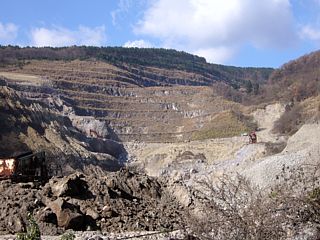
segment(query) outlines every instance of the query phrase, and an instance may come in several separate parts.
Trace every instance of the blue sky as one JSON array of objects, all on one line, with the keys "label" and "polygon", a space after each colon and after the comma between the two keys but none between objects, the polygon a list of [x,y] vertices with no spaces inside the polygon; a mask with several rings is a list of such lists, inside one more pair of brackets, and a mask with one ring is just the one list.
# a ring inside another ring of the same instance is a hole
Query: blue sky
[{"label": "blue sky", "polygon": [[239,66],[248,66],[279,67],[283,64],[300,56],[319,49],[320,45],[320,0],[153,0],[11,0],[2,0],[0,11],[0,45],[41,46],[60,46],[81,45],[170,48],[184,51],[205,57],[208,62]]}]

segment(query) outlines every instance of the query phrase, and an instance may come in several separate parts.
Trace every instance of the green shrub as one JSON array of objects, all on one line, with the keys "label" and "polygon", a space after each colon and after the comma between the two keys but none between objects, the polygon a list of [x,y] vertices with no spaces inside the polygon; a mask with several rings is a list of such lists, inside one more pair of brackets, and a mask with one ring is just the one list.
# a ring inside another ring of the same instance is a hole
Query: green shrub
[{"label": "green shrub", "polygon": [[25,233],[21,233],[17,234],[17,239],[20,240],[39,240],[41,239],[41,235],[40,230],[38,225],[34,219],[32,214],[30,213],[28,213],[28,221],[27,232]]},{"label": "green shrub", "polygon": [[68,232],[64,233],[61,237],[60,240],[74,240],[75,238],[75,234],[72,232]]}]

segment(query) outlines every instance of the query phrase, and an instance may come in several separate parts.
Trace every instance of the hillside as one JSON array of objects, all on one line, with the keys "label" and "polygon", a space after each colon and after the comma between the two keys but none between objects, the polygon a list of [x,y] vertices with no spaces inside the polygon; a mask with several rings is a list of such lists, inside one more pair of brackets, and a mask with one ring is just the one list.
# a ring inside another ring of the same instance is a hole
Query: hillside
[{"label": "hillside", "polygon": [[[65,61],[80,60],[94,60],[111,64],[128,72],[128,77],[136,80],[135,84],[139,86],[146,86],[169,85],[175,84],[182,85],[196,85],[207,86],[216,81],[222,81],[233,85],[239,87],[249,81],[258,82],[265,82],[268,78],[273,69],[269,68],[243,68],[213,64],[207,63],[204,58],[175,50],[159,49],[146,49],[113,47],[104,47],[100,48],[94,47],[83,47],[45,48],[31,48],[29,47],[23,48],[11,46],[0,46],[0,66],[11,65],[15,65],[20,67],[28,63],[28,60],[61,60]],[[151,68],[173,70],[190,73],[197,76],[200,81],[194,81],[192,76],[187,77],[185,82],[181,81],[168,80],[166,75],[147,71]],[[141,81],[143,77],[153,79],[157,81]]]},{"label": "hillside", "polygon": [[318,121],[320,116],[320,104],[319,100],[320,84],[319,78],[320,56],[320,51],[316,51],[284,64],[281,68],[277,69],[271,74],[269,79],[265,85],[260,90],[260,94],[255,97],[255,101],[260,102],[280,101],[286,105],[286,110],[282,117],[275,124],[275,131],[276,131],[282,134],[286,134],[293,135],[303,124]]},{"label": "hillside", "polygon": [[[309,71],[316,68],[318,52],[284,65],[281,69],[274,70],[265,68],[242,68],[211,64],[206,63],[204,59],[190,54],[173,50],[155,49],[77,47],[59,48],[24,48],[8,46],[0,48],[0,74],[5,85],[31,101],[35,100],[48,101],[47,99],[57,96],[66,104],[72,107],[72,111],[64,114],[74,114],[86,120],[90,127],[93,120],[103,122],[112,140],[127,142],[133,141],[154,142],[178,142],[235,136],[254,129],[255,125],[248,113],[252,110],[235,102],[262,103],[283,100],[288,103],[288,96],[295,96],[292,91],[296,85],[302,86],[302,80],[307,82],[306,87],[310,83],[316,83],[316,71]],[[295,119],[295,114],[289,113],[293,115],[279,123],[278,132],[287,133],[297,131],[283,130],[281,124],[296,129],[287,123]],[[88,128],[86,135],[91,137],[106,138],[94,127]],[[313,114],[313,110],[305,114],[300,114],[307,108],[303,107],[298,115],[308,116],[298,122],[298,126]],[[316,88],[312,88],[315,92],[309,93],[304,97],[316,95]],[[261,85],[260,89],[252,89],[255,84]]]},{"label": "hillside", "polygon": [[315,96],[319,93],[320,87],[320,72],[319,68],[320,64],[320,50],[306,55],[299,58],[291,61],[285,64],[280,68],[274,71],[270,76],[268,83],[274,94],[268,97],[275,97],[279,99],[289,100],[294,101],[301,101],[307,99],[308,97]]},{"label": "hillside", "polygon": [[[211,87],[213,83],[220,82],[237,89],[251,81],[256,84],[265,82],[273,69],[247,68],[241,68],[209,64],[202,58],[173,50],[149,49],[107,48],[81,47],[59,48],[35,48],[1,47],[0,52],[1,60],[0,75],[5,79],[7,86],[25,94],[30,98],[41,94],[47,97],[59,95],[65,101],[71,105],[78,116],[92,117],[105,122],[112,129],[116,140],[127,141],[171,142],[207,138],[215,136],[221,137],[239,133],[251,127],[248,119],[234,112],[239,112],[239,105],[214,94]],[[231,111],[231,114],[226,114],[223,118],[227,125],[219,128],[227,128],[217,135],[213,133],[215,122],[219,121],[217,115],[222,111]],[[234,124],[233,129],[228,127],[228,121]],[[242,127],[235,131],[238,125]]]},{"label": "hillside", "polygon": [[83,47],[57,48],[34,48],[0,47],[1,117],[1,156],[12,156],[24,151],[31,150],[35,151],[44,150],[54,159],[59,159],[59,164],[66,164],[70,167],[63,170],[70,171],[74,169],[90,172],[97,166],[102,169],[114,170],[119,168],[127,157],[127,153],[121,143],[134,141],[149,142],[180,142],[237,135],[244,131],[249,131],[252,125],[250,118],[243,116],[240,105],[213,93],[211,84],[218,81],[237,88],[247,81],[265,82],[272,69],[248,69],[209,64],[202,58],[185,53],[172,50],[156,49],[99,48]]}]

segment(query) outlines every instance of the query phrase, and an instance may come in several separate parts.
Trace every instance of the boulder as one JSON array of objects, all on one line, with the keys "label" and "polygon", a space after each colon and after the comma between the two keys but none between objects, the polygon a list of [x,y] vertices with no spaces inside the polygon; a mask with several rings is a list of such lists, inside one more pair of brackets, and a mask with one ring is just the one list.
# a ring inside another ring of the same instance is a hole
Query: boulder
[{"label": "boulder", "polygon": [[109,205],[107,205],[103,207],[101,214],[104,218],[110,218],[114,216],[115,216],[119,215],[115,213]]},{"label": "boulder", "polygon": [[96,220],[101,217],[99,215],[97,212],[98,211],[93,210],[92,208],[88,208],[86,211],[86,215],[91,217],[93,220]]},{"label": "boulder", "polygon": [[51,223],[57,225],[57,219],[56,214],[49,208],[47,207],[43,209],[37,213],[37,220],[42,222]]},{"label": "boulder", "polygon": [[59,197],[70,197],[84,199],[91,198],[92,194],[88,189],[88,185],[86,181],[84,180],[84,176],[81,174],[77,173],[66,177],[60,180],[55,182],[51,182],[51,190],[54,196]]},{"label": "boulder", "polygon": [[85,230],[85,216],[80,210],[79,206],[74,205],[68,202],[61,198],[59,198],[54,201],[48,204],[48,206],[56,216],[57,218],[57,222],[59,227],[63,227],[65,229],[81,230]]}]

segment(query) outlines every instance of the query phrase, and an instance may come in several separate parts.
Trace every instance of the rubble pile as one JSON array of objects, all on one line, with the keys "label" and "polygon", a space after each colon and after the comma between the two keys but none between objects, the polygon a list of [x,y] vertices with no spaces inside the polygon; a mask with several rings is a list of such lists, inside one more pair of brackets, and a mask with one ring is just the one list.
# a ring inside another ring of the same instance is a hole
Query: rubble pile
[{"label": "rubble pile", "polygon": [[82,231],[89,230],[100,230],[104,232],[145,231],[155,231],[179,229],[184,225],[183,215],[185,211],[167,192],[156,179],[143,175],[134,173],[127,170],[123,170],[113,173],[108,173],[99,177],[94,175],[86,176],[80,173],[75,173],[66,177],[52,178],[44,187],[38,187],[33,183],[24,183],[14,184],[9,181],[0,181],[0,195],[2,202],[0,205],[0,234],[4,234],[21,232],[25,230],[27,222],[27,216],[28,212],[32,213],[40,228],[42,234],[53,235],[60,234],[69,229]]}]

